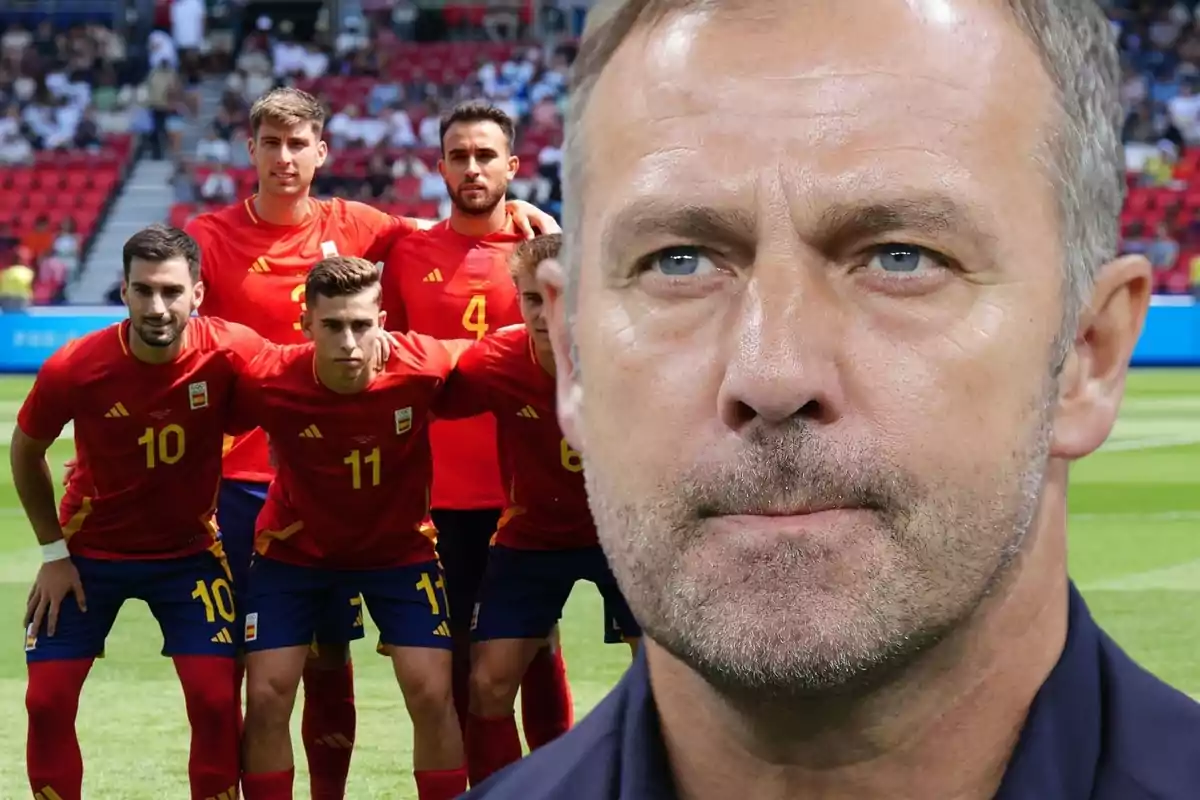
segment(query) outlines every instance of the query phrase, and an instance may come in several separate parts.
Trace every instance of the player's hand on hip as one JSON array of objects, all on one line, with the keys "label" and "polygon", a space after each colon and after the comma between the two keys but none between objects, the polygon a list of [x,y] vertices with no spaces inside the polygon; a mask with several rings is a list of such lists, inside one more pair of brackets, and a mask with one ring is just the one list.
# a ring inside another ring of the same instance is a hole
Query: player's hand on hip
[{"label": "player's hand on hip", "polygon": [[55,635],[62,602],[68,593],[73,594],[80,610],[86,612],[86,601],[79,573],[69,557],[42,564],[29,595],[25,623],[26,627],[32,625],[33,631],[40,631],[43,620],[47,622],[47,632],[50,637]]},{"label": "player's hand on hip", "polygon": [[62,486],[67,487],[71,476],[77,467],[77,458],[73,457],[64,462],[64,471],[62,479]]},{"label": "player's hand on hip", "polygon": [[561,233],[561,228],[558,223],[553,217],[526,201],[516,200],[507,202],[507,210],[514,224],[528,240],[538,235]]}]

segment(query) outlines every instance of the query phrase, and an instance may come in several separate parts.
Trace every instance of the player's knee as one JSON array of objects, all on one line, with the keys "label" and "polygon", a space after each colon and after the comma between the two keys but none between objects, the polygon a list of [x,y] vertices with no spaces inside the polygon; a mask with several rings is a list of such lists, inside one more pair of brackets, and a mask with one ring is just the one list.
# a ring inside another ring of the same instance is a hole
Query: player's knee
[{"label": "player's knee", "polygon": [[87,673],[87,666],[84,662],[61,661],[36,662],[29,666],[26,696],[26,708],[31,724],[36,725],[40,722],[52,723],[68,718],[73,719],[78,706],[84,678]]},{"label": "player's knee", "polygon": [[408,679],[404,688],[404,698],[407,709],[415,724],[420,724],[424,721],[440,720],[448,711],[454,709],[453,700],[452,683],[448,675],[431,674]]},{"label": "player's knee", "polygon": [[226,680],[220,680],[213,676],[208,680],[183,681],[182,685],[189,716],[202,715],[210,719],[219,719],[232,715],[236,716],[238,697],[237,687],[232,677]]},{"label": "player's knee", "polygon": [[290,718],[298,687],[276,675],[266,674],[255,675],[252,671],[247,683],[246,692],[247,720],[252,717],[264,721],[282,721],[285,726]]},{"label": "player's knee", "polygon": [[490,659],[483,657],[476,660],[472,667],[470,682],[471,702],[473,710],[487,716],[503,715],[513,708],[521,681],[520,673]]}]

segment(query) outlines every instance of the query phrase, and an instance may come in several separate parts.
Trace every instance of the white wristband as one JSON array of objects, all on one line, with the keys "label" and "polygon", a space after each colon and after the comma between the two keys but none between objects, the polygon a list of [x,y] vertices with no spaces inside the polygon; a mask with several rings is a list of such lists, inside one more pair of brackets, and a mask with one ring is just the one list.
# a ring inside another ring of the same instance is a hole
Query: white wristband
[{"label": "white wristband", "polygon": [[69,558],[70,556],[65,538],[53,542],[41,545],[42,557],[43,563],[48,563]]}]

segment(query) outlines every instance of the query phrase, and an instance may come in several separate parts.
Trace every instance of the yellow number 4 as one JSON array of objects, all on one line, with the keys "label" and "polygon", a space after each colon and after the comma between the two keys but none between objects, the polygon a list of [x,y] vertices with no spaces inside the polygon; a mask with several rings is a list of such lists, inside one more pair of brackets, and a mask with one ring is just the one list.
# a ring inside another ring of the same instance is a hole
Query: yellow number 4
[{"label": "yellow number 4", "polygon": [[561,463],[563,467],[569,471],[577,473],[583,471],[583,464],[581,454],[570,447],[566,439],[562,438],[560,446]]},{"label": "yellow number 4", "polygon": [[156,434],[153,428],[147,427],[143,435],[136,441],[145,447],[146,465],[147,469],[153,469],[160,463],[171,465],[176,463],[184,456],[186,447],[184,430],[179,424],[169,424]]},{"label": "yellow number 4", "polygon": [[380,465],[380,447],[375,447],[364,458],[358,449],[353,450],[342,462],[350,466],[352,479],[352,488],[357,489],[363,488],[362,473],[362,468],[364,464],[371,466],[371,479],[370,486],[375,487],[379,486],[381,482]]},{"label": "yellow number 4", "polygon": [[477,339],[482,339],[488,330],[486,315],[486,299],[484,295],[476,294],[471,297],[462,319],[462,323],[465,330],[475,333]]}]

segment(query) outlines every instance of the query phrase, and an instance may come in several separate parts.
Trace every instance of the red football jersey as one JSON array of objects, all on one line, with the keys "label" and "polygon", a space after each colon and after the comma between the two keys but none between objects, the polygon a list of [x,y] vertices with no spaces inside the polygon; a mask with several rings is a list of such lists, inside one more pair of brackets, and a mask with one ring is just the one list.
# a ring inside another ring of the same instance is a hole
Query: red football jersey
[{"label": "red football jersey", "polygon": [[128,347],[129,321],[113,325],[70,342],[45,361],[17,419],[22,432],[36,440],[56,440],[67,422],[73,421],[77,463],[60,506],[60,521],[72,554],[103,559],[155,559],[189,555],[216,546],[215,504],[221,468],[222,440],[229,418],[235,376],[266,343],[251,329],[217,319],[194,318],[188,323],[180,356],[169,364],[149,364],[134,357]]},{"label": "red football jersey", "polygon": [[556,417],[556,380],[539,365],[527,330],[523,327],[507,329],[485,338],[463,353],[434,412],[441,416],[456,416],[491,411],[496,419],[500,468],[509,496],[494,542],[517,549],[567,549],[597,545],[597,538],[586,495],[581,456],[565,441]]},{"label": "red football jersey", "polygon": [[[388,329],[408,329],[441,339],[482,338],[487,332],[522,322],[519,303],[507,263],[511,253],[524,237],[509,223],[503,230],[481,239],[458,234],[447,221],[398,241],[389,254],[383,271],[383,307],[388,313]],[[506,503],[497,460],[495,420],[486,415],[468,419],[435,421],[430,432],[435,464],[432,506],[441,509],[473,509],[502,508]]]},{"label": "red football jersey", "polygon": [[271,346],[251,363],[236,392],[237,419],[260,424],[270,438],[277,470],[257,523],[256,550],[272,558],[292,564],[351,569],[385,568],[435,559],[433,543],[420,529],[427,515],[432,464],[427,425],[431,407],[453,365],[450,351],[439,342],[424,336],[403,333],[384,370],[362,393],[343,395],[332,391],[317,379],[313,345]]},{"label": "red football jersey", "polygon": [[[304,307],[304,282],[310,268],[321,259],[335,255],[359,256],[381,262],[393,243],[418,229],[415,220],[393,217],[361,203],[342,200],[310,200],[313,212],[303,223],[293,226],[274,225],[257,217],[251,198],[223,209],[198,216],[187,225],[187,232],[199,242],[202,252],[202,277],[207,289],[200,313],[246,324],[274,343],[289,344],[305,342],[298,319]],[[273,477],[262,432],[257,430],[230,442],[222,475],[228,479],[267,483]]]}]

